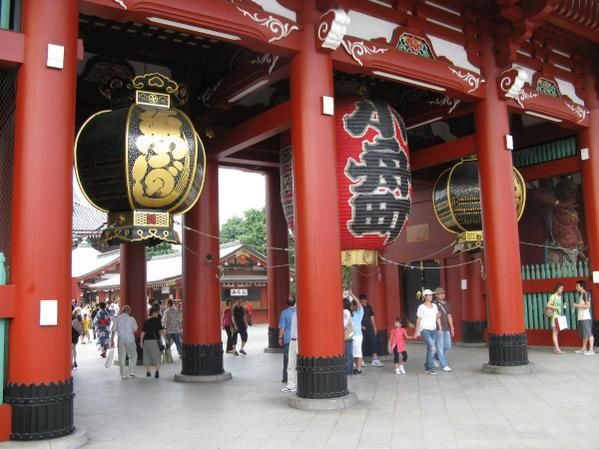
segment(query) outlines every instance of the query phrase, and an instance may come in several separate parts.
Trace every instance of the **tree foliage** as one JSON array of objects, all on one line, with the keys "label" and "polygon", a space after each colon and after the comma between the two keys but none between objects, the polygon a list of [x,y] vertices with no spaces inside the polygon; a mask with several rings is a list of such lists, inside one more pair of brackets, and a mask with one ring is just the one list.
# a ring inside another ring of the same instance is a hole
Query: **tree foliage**
[{"label": "tree foliage", "polygon": [[174,253],[175,251],[171,244],[167,242],[162,242],[157,245],[147,248],[146,253],[146,259],[149,260],[155,256],[167,254]]},{"label": "tree foliage", "polygon": [[222,226],[220,232],[220,239],[222,243],[226,243],[234,241],[239,241],[242,243],[250,245],[263,254],[266,254],[266,221],[265,208],[260,209],[249,209],[245,211],[243,217],[234,216],[225,222]]}]

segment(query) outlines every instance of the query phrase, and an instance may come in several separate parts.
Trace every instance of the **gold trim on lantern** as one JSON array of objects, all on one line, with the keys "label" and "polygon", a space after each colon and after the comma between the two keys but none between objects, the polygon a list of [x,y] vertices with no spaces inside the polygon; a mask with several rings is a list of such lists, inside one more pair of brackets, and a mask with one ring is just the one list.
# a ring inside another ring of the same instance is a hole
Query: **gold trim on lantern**
[{"label": "gold trim on lantern", "polygon": [[483,231],[467,231],[458,234],[456,241],[456,249],[463,252],[466,252],[482,248],[483,246]]},{"label": "gold trim on lantern", "polygon": [[358,249],[352,250],[343,250],[341,253],[341,261],[343,266],[366,265],[378,265],[378,253],[376,250]]},{"label": "gold trim on lantern", "polygon": [[[515,197],[516,203],[517,221],[519,221],[524,213],[526,201],[526,186],[523,177],[519,171],[513,166],[513,172],[519,183],[519,185],[514,178]],[[518,200],[520,197],[520,201]]]},{"label": "gold trim on lantern", "polygon": [[80,128],[76,136],[74,146],[74,168],[76,177],[79,187],[87,201],[91,204],[97,209],[105,213],[108,213],[108,210],[98,206],[95,202],[90,199],[82,185],[78,170],[77,157],[78,141],[83,130],[90,121],[99,115],[107,113],[112,112],[111,110],[102,110],[95,113],[88,118],[83,124]]},{"label": "gold trim on lantern", "polygon": [[[192,203],[188,207],[183,210],[177,212],[177,214],[184,214],[189,211],[192,207],[196,205],[200,198],[206,180],[207,172],[207,167],[208,163],[204,145],[200,138],[199,134],[195,131],[195,135],[198,146],[196,153],[196,160],[194,166],[194,170],[192,179],[194,179],[197,171],[197,164],[200,148],[203,155],[204,164],[203,169],[202,180],[196,197]],[[187,191],[184,197],[186,200],[193,185],[193,182],[191,182],[188,187]],[[176,206],[178,207],[182,201]]]},{"label": "gold trim on lantern", "polygon": [[126,184],[127,196],[131,210],[134,210],[135,208],[134,202],[132,196],[132,190],[130,181],[129,158],[129,136],[130,122],[133,110],[137,105],[133,104],[128,108],[127,116],[125,122],[125,143],[124,147],[125,167],[126,174],[125,179]]},{"label": "gold trim on lantern", "polygon": [[137,90],[136,95],[135,104],[140,105],[170,109],[171,105],[170,95],[154,92],[149,91]]},{"label": "gold trim on lantern", "polygon": [[[444,229],[453,234],[457,234],[457,232],[447,227],[443,222],[439,216],[436,205],[437,205],[437,201],[436,203],[435,198],[436,187],[438,183],[442,178],[445,173],[451,170],[451,168],[448,168],[441,173],[436,180],[433,186],[432,195],[432,197],[433,209],[438,222]],[[448,198],[448,206],[450,202]],[[449,176],[448,179],[450,179]]]},{"label": "gold trim on lantern", "polygon": [[[447,191],[449,210],[451,216],[456,226],[463,232],[468,232],[468,230],[461,225],[457,219],[455,215],[452,203],[452,199],[450,187],[450,182],[452,178],[453,173],[458,166],[463,165],[464,161],[462,160],[449,169],[451,170],[447,180]],[[480,201],[480,194],[479,199]]]}]

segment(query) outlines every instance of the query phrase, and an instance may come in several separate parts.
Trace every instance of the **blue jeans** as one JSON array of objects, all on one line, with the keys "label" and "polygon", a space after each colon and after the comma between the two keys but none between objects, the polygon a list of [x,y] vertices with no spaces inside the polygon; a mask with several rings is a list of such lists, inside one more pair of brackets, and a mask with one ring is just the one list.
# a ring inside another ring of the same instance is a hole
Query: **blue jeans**
[{"label": "blue jeans", "polygon": [[451,350],[451,335],[450,331],[443,331],[440,335],[437,331],[436,340],[436,353],[435,358],[439,360],[441,367],[445,367],[449,365],[446,359],[445,354]]},{"label": "blue jeans", "polygon": [[286,383],[288,379],[287,371],[289,359],[289,343],[284,343],[283,348],[283,357],[284,355],[283,363],[282,382]]},{"label": "blue jeans", "polygon": [[167,336],[167,345],[169,349],[173,342],[175,343],[179,356],[183,355],[182,354],[182,350],[181,335],[180,333],[168,333]]},{"label": "blue jeans", "polygon": [[347,374],[353,374],[353,339],[348,339],[350,340],[345,340],[345,350],[347,366]]},{"label": "blue jeans", "polygon": [[433,330],[423,329],[420,333],[422,338],[426,345],[427,349],[425,365],[425,370],[433,370],[434,366],[435,343],[437,330]]}]

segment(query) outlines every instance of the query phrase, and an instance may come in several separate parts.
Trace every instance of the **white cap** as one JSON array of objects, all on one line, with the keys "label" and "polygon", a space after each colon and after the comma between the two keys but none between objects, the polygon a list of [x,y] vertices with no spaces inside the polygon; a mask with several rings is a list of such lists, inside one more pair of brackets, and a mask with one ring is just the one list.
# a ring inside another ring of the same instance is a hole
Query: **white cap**
[{"label": "white cap", "polygon": [[425,289],[423,292],[423,296],[429,295],[433,295],[433,291],[432,291],[429,289]]}]

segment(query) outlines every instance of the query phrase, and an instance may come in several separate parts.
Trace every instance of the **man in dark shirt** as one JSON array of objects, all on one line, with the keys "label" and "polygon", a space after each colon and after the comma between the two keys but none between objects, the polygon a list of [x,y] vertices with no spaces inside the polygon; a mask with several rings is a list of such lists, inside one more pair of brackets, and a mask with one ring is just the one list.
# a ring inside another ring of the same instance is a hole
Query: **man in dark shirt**
[{"label": "man in dark shirt", "polygon": [[452,337],[454,337],[454,328],[453,321],[449,304],[446,301],[446,294],[444,289],[440,287],[434,290],[435,298],[435,303],[437,306],[440,318],[441,329],[437,329],[436,346],[436,358],[441,366],[442,370],[447,372],[452,370],[448,365],[446,358],[446,354],[451,348]]},{"label": "man in dark shirt", "polygon": [[381,367],[385,365],[378,359],[377,342],[377,330],[374,312],[372,306],[368,304],[367,295],[361,294],[359,298],[364,310],[363,318],[361,323],[364,337],[362,345],[362,351],[364,355],[372,355],[372,360],[371,365],[375,367]]},{"label": "man in dark shirt", "polygon": [[233,308],[233,324],[242,341],[240,350],[239,351],[240,354],[246,355],[244,348],[247,342],[248,338],[247,329],[248,325],[247,320],[247,315],[244,307],[243,307],[239,298],[235,299],[235,304]]}]

